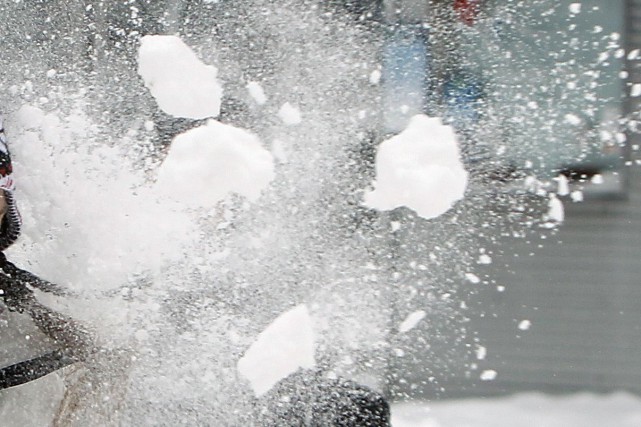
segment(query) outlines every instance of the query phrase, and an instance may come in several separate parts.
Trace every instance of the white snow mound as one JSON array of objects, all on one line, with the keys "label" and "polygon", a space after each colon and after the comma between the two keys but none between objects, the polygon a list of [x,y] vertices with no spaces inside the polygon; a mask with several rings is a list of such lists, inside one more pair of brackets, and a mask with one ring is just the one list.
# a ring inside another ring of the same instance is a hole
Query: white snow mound
[{"label": "white snow mound", "polygon": [[380,210],[392,210],[398,207],[405,206],[413,210],[420,216],[427,219],[438,217],[449,210],[455,202],[462,199],[468,182],[468,174],[461,161],[457,140],[452,127],[443,125],[440,118],[431,118],[425,115],[416,115],[411,119],[407,128],[399,134],[381,143],[378,149],[376,159],[376,178],[373,191],[365,193],[365,206]]},{"label": "white snow mound", "polygon": [[248,379],[254,392],[257,397],[264,395],[279,381],[300,369],[311,369],[315,367],[314,350],[314,337],[310,315],[305,305],[299,305],[276,318],[258,337],[238,362],[237,368],[241,375]]},{"label": "white snow mound", "polygon": [[155,35],[142,37],[138,55],[138,72],[141,77],[162,110],[171,116],[195,119],[200,119],[219,116],[222,94],[222,87],[217,78],[217,68],[202,63],[191,49],[179,37],[164,35]]},{"label": "white snow mound", "polygon": [[259,197],[261,192],[274,178],[274,162],[271,153],[264,148],[257,136],[245,130],[210,119],[205,125],[190,130],[179,135],[173,140],[167,156],[158,172],[157,186],[162,193],[191,207],[200,207],[211,208],[232,193],[246,197],[250,201],[254,201]]}]

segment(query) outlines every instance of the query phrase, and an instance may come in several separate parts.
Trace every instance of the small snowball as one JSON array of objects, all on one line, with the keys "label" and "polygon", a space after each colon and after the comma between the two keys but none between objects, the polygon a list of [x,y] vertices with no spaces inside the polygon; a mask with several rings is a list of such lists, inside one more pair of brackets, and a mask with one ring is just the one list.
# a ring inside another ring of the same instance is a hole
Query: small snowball
[{"label": "small snowball", "polygon": [[579,14],[581,11],[581,3],[573,3],[569,5],[569,9],[570,13],[575,14]]}]

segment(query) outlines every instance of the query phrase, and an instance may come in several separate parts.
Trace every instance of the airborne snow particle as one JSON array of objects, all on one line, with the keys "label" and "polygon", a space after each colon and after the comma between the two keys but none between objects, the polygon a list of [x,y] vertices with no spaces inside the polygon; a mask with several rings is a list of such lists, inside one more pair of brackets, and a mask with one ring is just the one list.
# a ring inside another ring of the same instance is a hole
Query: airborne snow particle
[{"label": "airborne snow particle", "polygon": [[398,329],[400,333],[405,333],[412,329],[426,316],[426,312],[422,310],[418,310],[408,315],[404,321],[400,324]]},{"label": "airborne snow particle", "polygon": [[564,208],[562,203],[555,194],[551,193],[549,197],[550,197],[548,204],[548,211],[547,215],[550,220],[554,221],[559,223],[564,221]]},{"label": "airborne snow particle", "polygon": [[635,84],[633,84],[630,91],[630,96],[632,97],[636,97],[641,96],[641,84],[637,83]]},{"label": "airborne snow particle", "polygon": [[577,115],[569,113],[564,116],[564,121],[569,124],[572,125],[576,126],[581,125],[582,121]]},{"label": "airborne snow particle", "polygon": [[491,264],[492,263],[492,259],[489,255],[485,254],[481,254],[478,259],[477,262],[478,264],[487,265]]},{"label": "airborne snow particle", "polygon": [[570,13],[575,14],[579,14],[581,11],[581,3],[573,3],[569,5],[569,9]]},{"label": "airborne snow particle", "polygon": [[483,381],[492,381],[496,379],[497,375],[497,371],[493,370],[489,369],[491,370],[485,370],[481,373],[480,378]]},{"label": "airborne snow particle", "polygon": [[560,196],[566,196],[570,193],[569,188],[569,183],[567,177],[561,174],[554,179],[557,181],[558,188],[557,189],[557,194]]},{"label": "airborne snow particle", "polygon": [[527,320],[523,320],[519,323],[518,328],[519,329],[523,331],[529,330],[531,326],[531,321]]},{"label": "airborne snow particle", "polygon": [[294,125],[298,124],[302,121],[301,114],[298,108],[292,105],[288,101],[281,106],[278,112],[278,117],[287,125]]},{"label": "airborne snow particle", "polygon": [[190,130],[177,136],[173,141],[167,156],[158,171],[158,178],[156,184],[162,193],[191,207],[211,208],[232,193],[246,197],[250,201],[255,201],[260,196],[261,192],[274,178],[274,164],[272,154],[265,149],[257,136],[245,130],[210,119],[205,125]]},{"label": "airborne snow particle", "polygon": [[466,273],[465,276],[466,280],[474,284],[478,284],[481,281],[479,277],[472,273]]},{"label": "airborne snow particle", "polygon": [[454,130],[449,126],[443,125],[440,118],[431,118],[425,115],[415,115],[411,120],[406,129],[399,134],[381,143],[378,147],[376,157],[376,179],[374,183],[375,190],[365,193],[364,204],[369,207],[383,211],[392,210],[403,205],[413,210],[421,217],[427,219],[436,218],[449,210],[455,202],[463,198],[469,176],[460,159],[459,149]]},{"label": "airborne snow particle", "polygon": [[249,381],[256,396],[260,397],[270,390],[277,382],[301,368],[311,369],[315,367],[314,351],[315,345],[311,319],[306,305],[299,305],[276,318],[257,338],[237,363],[237,368],[241,375]]},{"label": "airborne snow particle", "polygon": [[246,87],[250,95],[258,105],[264,105],[267,101],[267,97],[262,87],[259,83],[255,82],[249,82]]}]

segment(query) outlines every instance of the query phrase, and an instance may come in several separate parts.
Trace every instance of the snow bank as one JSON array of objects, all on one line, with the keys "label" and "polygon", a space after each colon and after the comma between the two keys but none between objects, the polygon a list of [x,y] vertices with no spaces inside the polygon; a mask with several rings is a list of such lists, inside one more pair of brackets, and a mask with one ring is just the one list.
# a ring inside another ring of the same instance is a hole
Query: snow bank
[{"label": "snow bank", "polygon": [[277,317],[259,336],[238,362],[237,367],[242,376],[249,380],[255,395],[259,397],[269,391],[277,382],[295,372],[300,368],[310,369],[315,367],[314,350],[315,345],[311,319],[307,307],[302,304]]},{"label": "snow bank", "polygon": [[190,130],[177,136],[172,143],[168,155],[159,169],[157,185],[161,193],[172,199],[193,207],[215,208],[216,203],[223,200],[231,193],[239,194],[252,201],[256,200],[262,191],[274,178],[274,164],[272,155],[262,145],[258,137],[248,131],[210,119],[205,125]]},{"label": "snow bank", "polygon": [[605,396],[586,393],[566,396],[553,396],[530,393],[510,397],[493,399],[485,398],[447,401],[430,403],[401,403],[392,405],[392,426],[397,427],[514,427],[567,427],[571,426],[592,427],[612,426],[623,427],[635,427],[641,425],[641,398],[622,393]]},{"label": "snow bank", "polygon": [[171,116],[197,119],[219,116],[222,94],[222,88],[217,78],[217,71],[215,67],[203,64],[189,47],[179,38],[175,36],[156,35],[142,37],[138,55],[138,72],[141,77],[162,110]]},{"label": "snow bank", "polygon": [[413,210],[420,216],[427,219],[438,217],[450,209],[455,202],[463,198],[467,184],[468,176],[460,159],[459,149],[454,131],[450,126],[444,126],[439,118],[431,118],[424,115],[416,115],[411,120],[407,128],[399,134],[381,143],[376,156],[376,179],[374,185],[374,190],[365,194],[365,205],[378,210],[392,210],[398,207],[405,206]]}]

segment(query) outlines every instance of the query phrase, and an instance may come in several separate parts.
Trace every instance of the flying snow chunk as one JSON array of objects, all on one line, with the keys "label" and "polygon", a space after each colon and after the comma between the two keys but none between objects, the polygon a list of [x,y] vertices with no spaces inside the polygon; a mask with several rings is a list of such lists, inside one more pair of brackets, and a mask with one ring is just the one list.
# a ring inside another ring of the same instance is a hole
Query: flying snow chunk
[{"label": "flying snow chunk", "polygon": [[277,317],[258,337],[238,362],[237,367],[239,373],[249,381],[256,396],[260,397],[269,391],[279,381],[300,369],[311,369],[315,367],[314,350],[315,345],[311,319],[307,307],[302,304]]},{"label": "flying snow chunk", "polygon": [[203,64],[189,47],[178,36],[160,35],[142,37],[138,55],[138,73],[162,110],[168,114],[177,117],[196,119],[215,117],[219,115],[222,95],[222,88],[217,78],[217,69],[213,66]]},{"label": "flying snow chunk", "polygon": [[287,125],[294,125],[299,124],[302,120],[300,110],[294,106],[287,102],[281,106],[278,112],[278,117]]},{"label": "flying snow chunk", "polygon": [[245,130],[210,119],[205,125],[190,130],[179,135],[173,140],[167,156],[158,171],[157,185],[161,192],[191,207],[214,207],[216,203],[224,199],[231,193],[239,194],[254,202],[259,197],[261,192],[274,178],[274,163],[272,155],[264,148],[257,136]]},{"label": "flying snow chunk", "polygon": [[374,190],[365,194],[364,205],[379,210],[392,210],[398,207],[405,206],[413,210],[420,216],[427,219],[438,217],[449,210],[455,202],[462,199],[467,185],[468,175],[460,159],[459,149],[454,130],[449,126],[443,125],[440,118],[431,118],[425,115],[416,115],[411,119],[407,128],[399,134],[381,143],[376,154],[376,179],[374,183]]},{"label": "flying snow chunk", "polygon": [[579,14],[581,11],[581,3],[573,3],[569,5],[569,11],[573,14]]},{"label": "flying snow chunk", "polygon": [[632,85],[630,92],[630,96],[633,97],[637,97],[641,96],[641,84],[637,84],[639,83]]},{"label": "flying snow chunk", "polygon": [[249,82],[246,87],[250,95],[258,105],[264,105],[267,101],[267,97],[262,87],[259,83],[255,82]]},{"label": "flying snow chunk", "polygon": [[422,310],[418,310],[408,315],[404,321],[400,324],[398,329],[400,333],[405,333],[412,329],[426,316],[426,312]]}]

